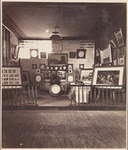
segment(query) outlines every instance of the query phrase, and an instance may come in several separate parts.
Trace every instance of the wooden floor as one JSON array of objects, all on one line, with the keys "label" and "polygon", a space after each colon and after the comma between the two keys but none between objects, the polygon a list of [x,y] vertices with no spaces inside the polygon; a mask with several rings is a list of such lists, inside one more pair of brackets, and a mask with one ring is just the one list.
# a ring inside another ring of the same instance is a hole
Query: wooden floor
[{"label": "wooden floor", "polygon": [[126,111],[82,111],[74,110],[76,111],[70,110],[3,110],[2,142],[3,148],[126,148]]},{"label": "wooden floor", "polygon": [[40,106],[69,106],[70,105],[70,101],[68,97],[68,94],[63,95],[65,94],[63,94],[58,96],[52,96],[48,93],[43,93],[39,95],[38,96],[37,101],[37,105]]}]

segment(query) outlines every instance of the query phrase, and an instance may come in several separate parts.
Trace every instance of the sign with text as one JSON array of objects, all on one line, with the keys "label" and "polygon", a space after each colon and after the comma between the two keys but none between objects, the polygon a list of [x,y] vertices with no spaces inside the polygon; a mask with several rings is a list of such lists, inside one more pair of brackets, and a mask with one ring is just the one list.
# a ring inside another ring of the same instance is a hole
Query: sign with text
[{"label": "sign with text", "polygon": [[19,67],[13,67],[9,66],[11,67],[2,67],[2,88],[7,88],[5,89],[10,88],[8,89],[15,88],[21,88],[21,86],[18,86],[22,84],[21,75],[21,68]]}]

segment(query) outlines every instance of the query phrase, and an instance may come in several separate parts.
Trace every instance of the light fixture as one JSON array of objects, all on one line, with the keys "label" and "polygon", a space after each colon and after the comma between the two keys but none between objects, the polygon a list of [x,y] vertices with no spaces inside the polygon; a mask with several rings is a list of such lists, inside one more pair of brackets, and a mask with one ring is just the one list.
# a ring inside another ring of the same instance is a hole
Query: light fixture
[{"label": "light fixture", "polygon": [[60,27],[58,26],[56,26],[54,27],[55,31],[51,33],[53,33],[53,35],[49,38],[52,40],[60,40],[62,38],[58,35],[59,33],[59,32],[55,30]]}]

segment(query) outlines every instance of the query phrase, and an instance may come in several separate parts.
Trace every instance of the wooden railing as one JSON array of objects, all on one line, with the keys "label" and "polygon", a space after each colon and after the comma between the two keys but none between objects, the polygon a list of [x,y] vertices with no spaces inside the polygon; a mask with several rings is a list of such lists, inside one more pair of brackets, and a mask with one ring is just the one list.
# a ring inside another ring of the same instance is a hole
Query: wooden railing
[{"label": "wooden railing", "polygon": [[99,106],[125,106],[126,104],[126,91],[125,86],[117,86],[107,85],[109,86],[103,85],[94,86],[90,85],[71,85],[72,87],[72,91],[74,91],[74,96],[75,97],[71,98],[71,105],[76,105]]},{"label": "wooden railing", "polygon": [[31,106],[35,105],[33,106],[37,105],[37,85],[29,84],[27,85],[16,85],[2,86],[2,105],[5,106],[27,106],[30,105],[28,106],[32,105]]}]

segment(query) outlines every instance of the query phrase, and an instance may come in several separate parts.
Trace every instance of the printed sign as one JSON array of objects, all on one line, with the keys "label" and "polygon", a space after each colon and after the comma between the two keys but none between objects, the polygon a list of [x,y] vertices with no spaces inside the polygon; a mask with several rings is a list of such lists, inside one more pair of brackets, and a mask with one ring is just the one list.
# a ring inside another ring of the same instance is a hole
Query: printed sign
[{"label": "printed sign", "polygon": [[[22,84],[21,75],[21,68],[19,67],[2,67],[2,88],[7,88],[5,89],[10,88],[20,88],[22,87],[17,85],[20,85]],[[13,86],[14,85],[16,86]]]}]

